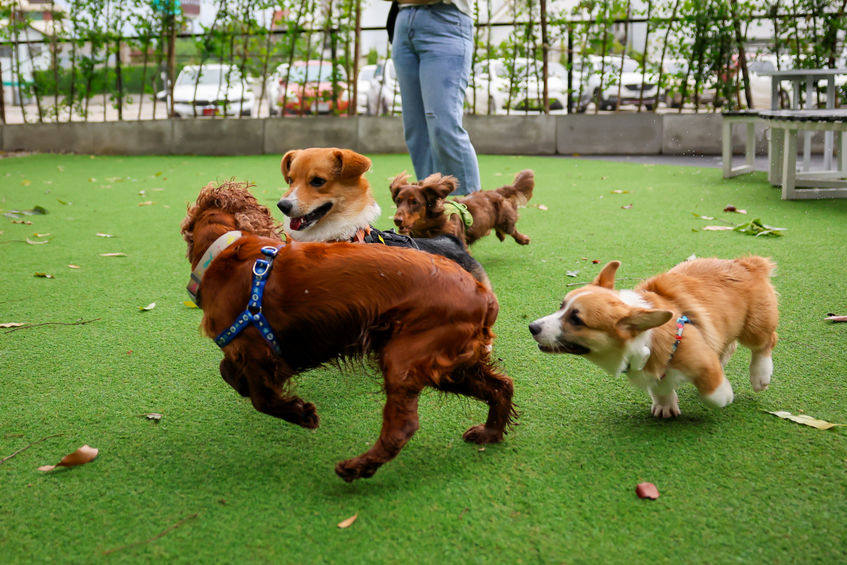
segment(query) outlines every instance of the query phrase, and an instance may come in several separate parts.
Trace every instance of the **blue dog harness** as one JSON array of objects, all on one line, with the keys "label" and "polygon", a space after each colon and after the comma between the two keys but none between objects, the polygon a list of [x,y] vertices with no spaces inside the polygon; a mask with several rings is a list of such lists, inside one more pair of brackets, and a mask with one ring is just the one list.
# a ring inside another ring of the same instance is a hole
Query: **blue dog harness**
[{"label": "blue dog harness", "polygon": [[277,355],[281,355],[281,348],[276,336],[262,311],[262,301],[264,288],[273,265],[273,261],[279,251],[279,247],[265,246],[260,250],[268,259],[257,259],[253,267],[253,279],[249,302],[245,310],[233,323],[229,328],[219,334],[214,340],[217,345],[222,348],[227,345],[247,327],[252,324],[258,329],[262,336]]}]

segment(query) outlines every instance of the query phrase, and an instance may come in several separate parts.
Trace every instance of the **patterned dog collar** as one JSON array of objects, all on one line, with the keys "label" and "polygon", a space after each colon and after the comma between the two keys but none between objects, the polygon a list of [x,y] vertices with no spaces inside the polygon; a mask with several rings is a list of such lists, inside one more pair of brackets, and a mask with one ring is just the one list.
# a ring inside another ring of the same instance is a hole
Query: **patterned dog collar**
[{"label": "patterned dog collar", "polygon": [[198,300],[201,280],[204,274],[213,260],[225,249],[234,242],[242,237],[242,232],[236,230],[227,232],[214,241],[205,252],[197,266],[192,272],[190,278],[187,288],[188,293],[194,303],[200,305]]}]

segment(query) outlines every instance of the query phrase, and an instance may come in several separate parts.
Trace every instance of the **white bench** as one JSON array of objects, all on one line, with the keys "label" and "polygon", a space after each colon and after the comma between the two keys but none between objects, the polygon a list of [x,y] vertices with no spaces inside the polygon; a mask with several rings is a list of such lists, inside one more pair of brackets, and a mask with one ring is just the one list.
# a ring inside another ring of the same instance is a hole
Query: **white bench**
[{"label": "white bench", "polygon": [[[847,198],[847,116],[847,109],[810,109],[808,110],[775,110],[758,112],[758,116],[766,122],[771,131],[769,181],[782,186],[782,200],[802,199]],[[832,148],[827,147],[824,159],[827,164],[833,162],[831,151],[836,152],[835,169],[815,170],[797,172],[797,137],[799,131],[821,131],[838,133],[839,140]]]},{"label": "white bench", "polygon": [[[742,110],[722,113],[722,160],[723,178],[729,178],[754,171],[755,149],[755,124],[760,121],[758,110]],[[745,160],[743,165],[733,167],[732,134],[733,125],[744,125],[746,129],[745,150]]]}]

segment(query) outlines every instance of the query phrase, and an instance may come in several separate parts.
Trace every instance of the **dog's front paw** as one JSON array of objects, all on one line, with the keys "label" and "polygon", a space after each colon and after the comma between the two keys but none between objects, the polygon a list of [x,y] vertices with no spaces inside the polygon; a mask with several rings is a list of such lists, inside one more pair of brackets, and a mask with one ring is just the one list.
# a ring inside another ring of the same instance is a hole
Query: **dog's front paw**
[{"label": "dog's front paw", "polygon": [[380,465],[370,465],[362,461],[360,456],[337,463],[335,467],[336,474],[346,482],[351,482],[359,478],[369,478],[373,476]]},{"label": "dog's front paw", "polygon": [[530,244],[530,239],[529,237],[522,234],[517,234],[517,232],[514,236],[515,241],[519,244],[522,245],[526,245]]},{"label": "dog's front paw", "polygon": [[671,393],[667,395],[660,395],[651,391],[650,395],[652,399],[651,413],[654,417],[663,418],[673,418],[679,416],[681,412],[678,406],[678,398],[675,391],[671,391]]},{"label": "dog's front paw", "polygon": [[463,435],[463,439],[466,441],[478,444],[495,443],[501,442],[503,438],[503,434],[502,430],[497,430],[489,428],[482,424],[469,428]]},{"label": "dog's front paw", "polygon": [[309,403],[304,403],[299,424],[303,427],[309,429],[314,429],[319,427],[319,417],[316,411],[316,407],[313,403],[307,402]]}]

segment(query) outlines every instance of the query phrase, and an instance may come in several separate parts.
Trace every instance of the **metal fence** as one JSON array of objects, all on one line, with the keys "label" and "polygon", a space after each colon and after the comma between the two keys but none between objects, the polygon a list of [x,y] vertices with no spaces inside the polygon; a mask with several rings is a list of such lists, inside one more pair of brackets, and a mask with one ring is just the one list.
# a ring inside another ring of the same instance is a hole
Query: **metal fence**
[{"label": "metal fence", "polygon": [[[0,123],[14,123],[191,118],[302,116],[320,113],[340,115],[399,113],[401,106],[385,27],[361,25],[363,10],[375,9],[359,0],[289,0],[277,1],[219,0],[214,15],[193,33],[176,0],[76,0],[67,14],[52,2],[28,3],[0,0]],[[519,0],[507,3],[479,0],[473,2],[476,23],[474,61],[466,96],[466,111],[476,114],[510,114],[627,111],[714,111],[719,108],[760,107],[771,102],[770,79],[760,74],[764,69],[801,68],[844,67],[845,0],[795,0],[785,3],[756,0],[625,0],[566,2]],[[791,91],[781,92],[782,103],[790,103]]]}]

